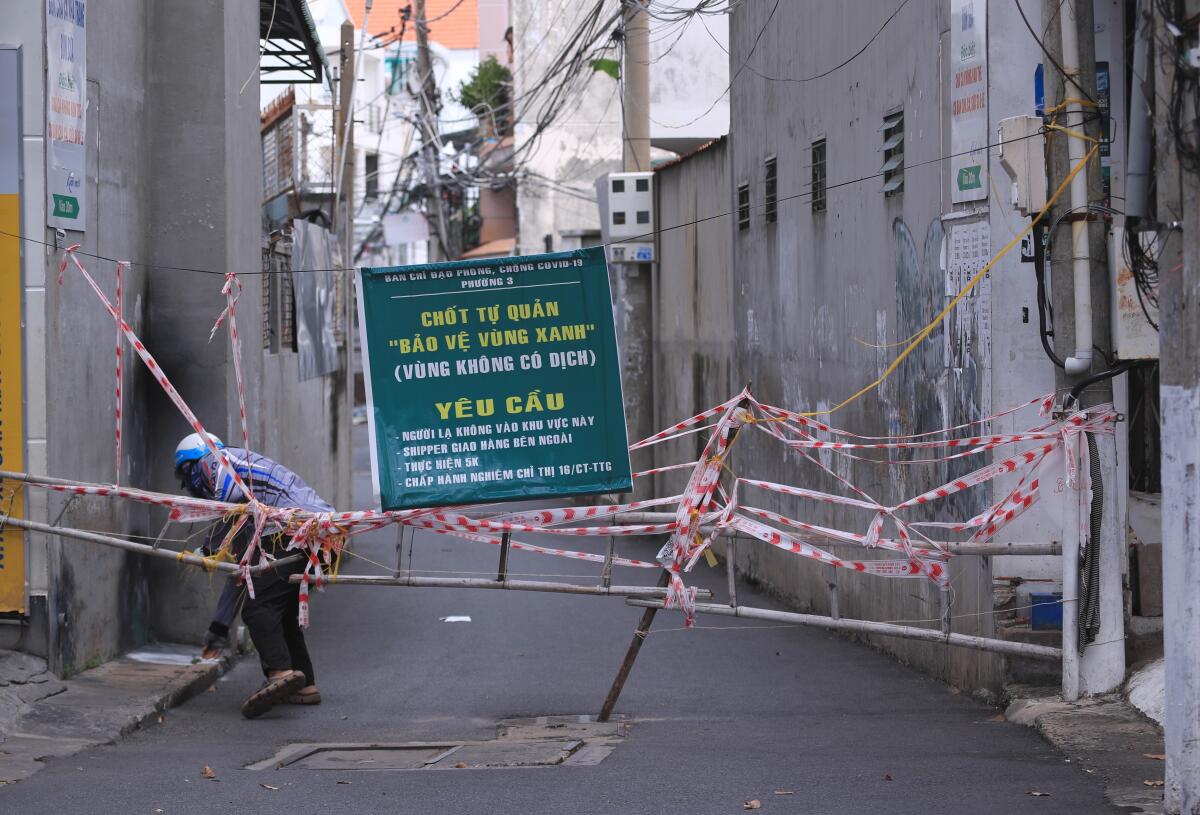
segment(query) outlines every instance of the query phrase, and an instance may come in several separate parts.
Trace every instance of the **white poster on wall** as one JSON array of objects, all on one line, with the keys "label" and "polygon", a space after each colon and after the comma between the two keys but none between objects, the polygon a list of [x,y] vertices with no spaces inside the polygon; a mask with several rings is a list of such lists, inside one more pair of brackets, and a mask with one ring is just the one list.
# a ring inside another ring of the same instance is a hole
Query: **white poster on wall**
[{"label": "white poster on wall", "polygon": [[988,199],[987,154],[987,73],[986,28],[987,0],[951,0],[950,65],[949,77],[951,170],[950,176],[951,200],[956,203]]},{"label": "white poster on wall", "polygon": [[46,0],[47,71],[46,88],[46,126],[47,224],[53,227],[82,231],[86,228],[86,111],[87,93],[86,70],[86,32],[87,0]]}]

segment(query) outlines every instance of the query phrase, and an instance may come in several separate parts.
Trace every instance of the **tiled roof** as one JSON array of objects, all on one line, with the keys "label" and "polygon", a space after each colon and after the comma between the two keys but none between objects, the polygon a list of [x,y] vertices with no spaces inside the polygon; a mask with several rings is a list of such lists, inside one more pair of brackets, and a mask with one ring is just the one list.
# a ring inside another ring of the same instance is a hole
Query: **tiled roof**
[{"label": "tiled roof", "polygon": [[471,259],[509,256],[514,252],[516,243],[515,238],[501,238],[483,244],[462,254],[460,259]]},{"label": "tiled roof", "polygon": [[[430,39],[449,49],[478,49],[479,37],[477,0],[426,0],[426,15],[432,21],[429,25]],[[374,0],[369,20],[369,33],[373,35],[383,33],[394,27],[398,33],[401,25],[401,12],[412,0]],[[365,12],[365,0],[346,0],[346,6],[356,27],[361,27]],[[404,37],[405,41],[415,41],[414,26],[410,20]]]}]

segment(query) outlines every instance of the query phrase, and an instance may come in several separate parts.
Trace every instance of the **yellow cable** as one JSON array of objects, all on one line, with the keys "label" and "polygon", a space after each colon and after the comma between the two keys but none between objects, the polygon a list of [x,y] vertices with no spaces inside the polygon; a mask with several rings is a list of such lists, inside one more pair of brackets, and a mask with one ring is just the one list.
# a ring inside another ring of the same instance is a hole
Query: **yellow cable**
[{"label": "yellow cable", "polygon": [[898,368],[900,364],[934,329],[1007,253],[1047,215],[1052,207],[1067,189],[1074,178],[1098,152],[1100,144],[1094,142],[1092,147],[1069,172],[1037,215],[973,276],[951,301],[918,333],[910,344],[895,358],[878,378],[827,410],[806,412],[797,414],[803,416],[824,416],[832,414],[878,387]]}]

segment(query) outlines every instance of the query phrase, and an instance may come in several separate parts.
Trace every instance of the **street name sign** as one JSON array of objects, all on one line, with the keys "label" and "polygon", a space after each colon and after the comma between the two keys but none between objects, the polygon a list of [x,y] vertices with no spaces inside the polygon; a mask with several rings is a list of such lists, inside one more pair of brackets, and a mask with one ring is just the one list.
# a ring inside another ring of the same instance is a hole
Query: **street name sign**
[{"label": "street name sign", "polygon": [[358,304],[370,428],[373,478],[383,508],[387,510],[629,491],[632,482],[609,282],[603,247],[550,254],[358,270]]}]

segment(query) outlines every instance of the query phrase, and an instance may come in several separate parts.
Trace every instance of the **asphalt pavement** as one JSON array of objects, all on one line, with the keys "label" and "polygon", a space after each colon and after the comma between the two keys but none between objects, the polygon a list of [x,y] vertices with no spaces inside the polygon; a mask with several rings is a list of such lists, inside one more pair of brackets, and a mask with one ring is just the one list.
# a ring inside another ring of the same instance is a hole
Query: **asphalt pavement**
[{"label": "asphalt pavement", "polygon": [[[757,800],[762,812],[825,815],[965,813],[988,815],[1113,813],[1098,779],[1081,771],[1031,729],[998,720],[998,713],[862,645],[817,630],[756,625],[726,618],[700,618],[697,629],[684,631],[679,613],[661,611],[616,710],[630,720],[629,734],[606,759],[592,766],[396,771],[243,769],[294,743],[445,742],[492,739],[502,718],[597,713],[641,612],[618,599],[480,590],[340,586],[314,595],[309,642],[324,703],[316,707],[280,707],[258,720],[244,721],[237,706],[262,680],[256,658],[243,659],[215,688],[118,743],[55,760],[30,779],[0,790],[2,813],[459,813],[735,813]],[[494,577],[497,548],[431,534],[417,534],[410,550],[414,574]],[[598,573],[598,565],[514,551],[509,571],[541,580]],[[396,563],[395,530],[360,537],[355,550],[389,570]],[[370,501],[365,432],[355,428],[358,505]],[[724,575],[701,564],[694,581],[723,597]],[[616,569],[615,582],[653,584],[656,575],[648,570]],[[655,551],[651,543],[622,541],[618,551],[644,559]],[[344,573],[382,573],[382,567],[351,558],[341,567]],[[771,606],[771,601],[742,585],[739,603]],[[470,616],[470,622],[443,622],[451,616]]]}]

